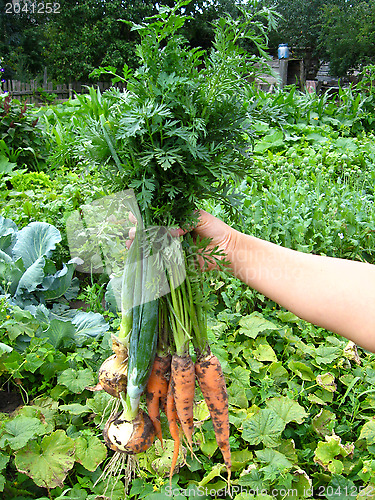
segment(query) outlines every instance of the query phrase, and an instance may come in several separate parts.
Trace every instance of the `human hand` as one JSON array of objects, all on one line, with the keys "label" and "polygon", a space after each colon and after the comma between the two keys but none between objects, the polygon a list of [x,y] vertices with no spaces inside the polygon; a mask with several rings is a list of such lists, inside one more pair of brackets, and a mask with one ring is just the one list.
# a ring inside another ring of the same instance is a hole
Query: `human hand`
[{"label": "human hand", "polygon": [[194,238],[198,237],[201,239],[206,238],[210,240],[210,241],[206,248],[206,254],[215,249],[220,253],[213,259],[207,258],[204,264],[204,258],[199,258],[201,267],[208,270],[217,268],[217,260],[226,260],[230,262],[231,257],[231,253],[235,245],[235,237],[236,231],[218,218],[203,210],[200,210],[198,222],[197,226],[191,231]]},{"label": "human hand", "polygon": [[[216,217],[203,210],[199,210],[199,215],[198,222],[196,226],[190,230],[194,239],[206,239],[210,240],[204,253],[208,254],[216,249],[220,255],[215,255],[215,260],[207,256],[203,259],[202,255],[198,257],[199,263],[202,269],[210,270],[218,267],[216,262],[224,259],[230,261],[231,253],[235,246],[235,239],[236,231],[225,223]],[[189,230],[184,230],[180,228],[171,228],[168,233],[174,237],[179,237],[189,232]],[[135,236],[136,227],[132,227],[129,232],[129,239],[126,244],[129,248]],[[132,223],[137,223],[135,218],[131,213],[129,217]]]}]

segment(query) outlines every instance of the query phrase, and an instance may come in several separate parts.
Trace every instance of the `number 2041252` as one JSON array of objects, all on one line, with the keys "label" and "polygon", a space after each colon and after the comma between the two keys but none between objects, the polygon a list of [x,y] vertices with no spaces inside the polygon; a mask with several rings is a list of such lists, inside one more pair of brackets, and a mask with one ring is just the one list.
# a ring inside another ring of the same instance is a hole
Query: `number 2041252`
[{"label": "number 2041252", "polygon": [[56,14],[60,13],[60,4],[55,2],[54,3],[34,2],[18,2],[14,1],[11,3],[6,3],[5,10],[5,14]]}]

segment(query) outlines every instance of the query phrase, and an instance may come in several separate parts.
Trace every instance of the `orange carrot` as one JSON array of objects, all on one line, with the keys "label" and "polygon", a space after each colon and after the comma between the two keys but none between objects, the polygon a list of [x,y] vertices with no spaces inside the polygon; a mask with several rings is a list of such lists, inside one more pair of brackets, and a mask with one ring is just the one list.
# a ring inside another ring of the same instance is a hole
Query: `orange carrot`
[{"label": "orange carrot", "polygon": [[166,403],[167,395],[170,375],[171,359],[171,354],[163,357],[156,355],[152,370],[148,381],[145,393],[148,411],[149,416],[155,428],[156,434],[163,446],[162,432],[160,421],[160,407],[164,410]]},{"label": "orange carrot", "polygon": [[228,475],[228,483],[229,483],[231,472],[231,455],[229,441],[229,426],[228,403],[228,395],[225,381],[221,366],[216,356],[211,353],[197,360],[195,364],[195,373],[204,398],[207,404],[212,420],[217,442],[223,456]]},{"label": "orange carrot", "polygon": [[173,392],[173,383],[171,378],[168,388],[166,404],[165,410],[167,417],[170,432],[171,436],[174,441],[174,449],[172,459],[169,479],[171,484],[174,471],[177,461],[179,453],[180,445],[180,431],[178,427],[178,419]]},{"label": "orange carrot", "polygon": [[171,376],[173,393],[178,417],[181,423],[182,429],[187,439],[191,451],[192,453],[192,437],[194,428],[193,419],[193,406],[195,387],[195,371],[194,364],[190,356],[180,356],[175,353],[172,357],[171,372]]}]

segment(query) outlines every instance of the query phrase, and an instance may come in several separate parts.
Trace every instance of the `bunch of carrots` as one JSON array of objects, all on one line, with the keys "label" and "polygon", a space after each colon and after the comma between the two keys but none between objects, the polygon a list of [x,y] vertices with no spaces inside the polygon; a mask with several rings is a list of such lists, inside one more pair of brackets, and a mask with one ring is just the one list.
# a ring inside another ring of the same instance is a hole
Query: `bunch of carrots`
[{"label": "bunch of carrots", "polygon": [[[146,451],[156,437],[163,443],[160,412],[164,412],[167,418],[170,434],[175,443],[170,472],[170,481],[175,469],[184,436],[192,454],[194,426],[193,413],[196,379],[207,404],[212,420],[217,442],[223,456],[229,483],[231,471],[231,457],[229,438],[228,398],[225,379],[218,359],[211,352],[207,337],[207,315],[204,295],[202,289],[202,270],[198,263],[197,253],[193,252],[193,240],[189,234],[182,237],[181,253],[172,254],[166,251],[164,266],[160,266],[160,248],[166,247],[170,250],[176,243],[165,229],[156,232],[147,229],[137,208],[133,207],[137,221],[136,236],[130,247],[122,282],[122,318],[118,336],[113,338],[114,354],[104,362],[99,372],[99,386],[122,402],[122,411],[109,419],[103,432],[107,445],[113,450],[133,454]],[[154,283],[161,283],[160,272],[169,285],[169,292],[160,297]],[[146,399],[147,413],[139,408],[141,396]],[[153,266],[148,263],[157,253],[158,263]],[[143,319],[139,320],[139,307],[143,312]],[[181,255],[185,265],[181,267]],[[143,233],[143,238],[137,235]]]},{"label": "bunch of carrots", "polygon": [[229,442],[228,398],[225,381],[220,364],[216,356],[211,353],[208,356],[202,357],[194,363],[190,356],[167,355],[163,357],[156,356],[146,391],[146,397],[148,412],[154,425],[157,436],[163,444],[160,420],[160,408],[166,414],[171,436],[175,443],[170,473],[171,480],[178,457],[182,430],[192,451],[194,426],[193,421],[193,407],[196,378],[209,409],[213,424],[218,445],[222,453],[228,474],[229,481],[231,468],[231,456]]},{"label": "bunch of carrots", "polygon": [[[213,46],[209,51],[191,48],[179,32],[188,18],[184,13],[190,0],[178,0],[173,6],[161,6],[157,13],[139,25],[131,25],[141,38],[137,52],[141,64],[134,73],[125,70],[123,79],[110,68],[103,70],[126,82],[126,91],[119,93],[110,91],[107,95],[109,106],[103,106],[100,116],[93,119],[81,135],[112,193],[135,189],[127,207],[136,219],[137,229],[127,254],[121,289],[121,325],[113,344],[114,354],[104,364],[99,374],[100,385],[121,402],[121,411],[110,418],[105,427],[104,435],[109,448],[134,455],[147,450],[157,436],[163,442],[160,423],[160,410],[165,412],[175,444],[170,474],[172,478],[183,437],[193,452],[193,410],[196,380],[210,411],[218,445],[223,455],[229,482],[231,470],[229,439],[228,397],[224,377],[218,359],[211,353],[207,333],[208,297],[200,263],[218,257],[216,250],[207,251],[208,242],[194,241],[190,233],[174,238],[163,226],[193,226],[196,221],[195,210],[206,200],[222,203],[232,214],[239,200],[233,186],[251,172],[252,162],[249,152],[248,76],[254,74],[254,56],[249,57],[242,46],[255,39],[252,16],[240,7],[241,17],[234,19],[226,17],[216,22]],[[140,404],[146,398],[148,412],[142,411]]]}]

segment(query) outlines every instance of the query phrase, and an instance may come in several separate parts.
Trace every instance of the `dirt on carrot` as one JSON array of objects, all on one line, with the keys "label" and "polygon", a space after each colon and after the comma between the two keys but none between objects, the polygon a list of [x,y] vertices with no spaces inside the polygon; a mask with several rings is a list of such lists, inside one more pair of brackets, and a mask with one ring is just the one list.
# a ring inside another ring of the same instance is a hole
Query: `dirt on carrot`
[{"label": "dirt on carrot", "polygon": [[230,479],[231,467],[231,454],[229,442],[229,425],[228,402],[228,397],[226,385],[224,377],[220,363],[216,356],[211,353],[197,360],[195,364],[195,373],[204,398],[207,404],[211,417],[217,442],[223,456],[228,475],[228,483]]},{"label": "dirt on carrot", "polygon": [[172,384],[173,383],[171,378],[168,388],[166,406],[166,414],[168,422],[170,432],[171,436],[174,441],[174,448],[171,465],[169,478],[171,485],[172,478],[176,465],[178,458],[180,447],[180,430],[178,426],[178,419],[173,392]]},{"label": "dirt on carrot", "polygon": [[194,429],[193,416],[193,406],[195,390],[195,369],[194,364],[190,356],[180,356],[176,354],[172,355],[171,371],[172,389],[178,417],[180,421],[183,432],[188,442],[191,451],[192,453],[192,438]]}]

